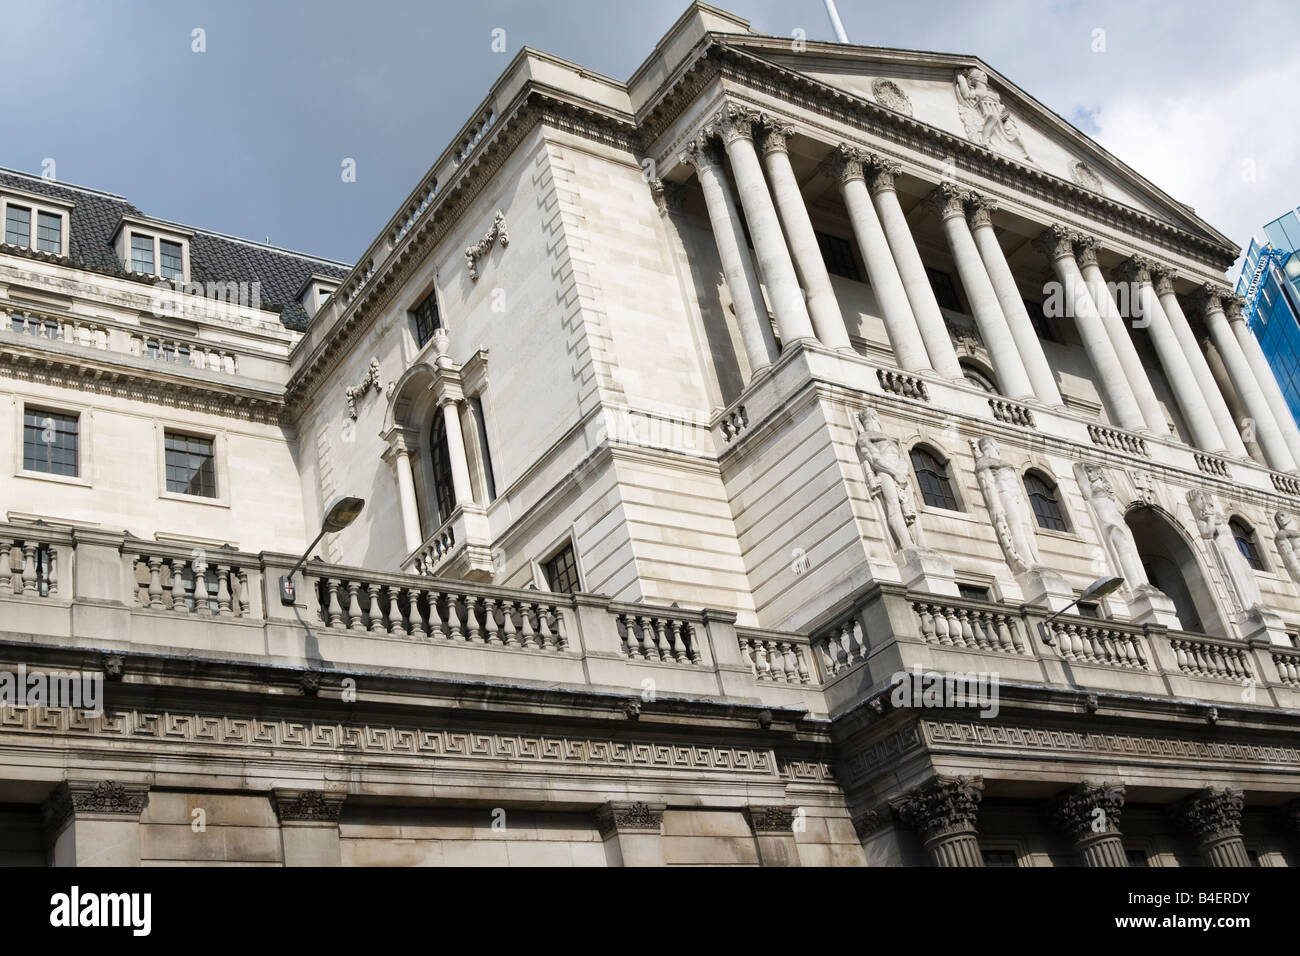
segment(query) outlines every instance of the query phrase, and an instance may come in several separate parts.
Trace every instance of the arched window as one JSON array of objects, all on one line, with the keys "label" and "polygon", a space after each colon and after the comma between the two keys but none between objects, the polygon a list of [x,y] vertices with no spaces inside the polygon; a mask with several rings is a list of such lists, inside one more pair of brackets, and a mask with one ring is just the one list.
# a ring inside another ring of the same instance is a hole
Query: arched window
[{"label": "arched window", "polygon": [[966,381],[991,394],[1000,394],[996,384],[991,377],[977,367],[967,362],[960,362],[960,367]]},{"label": "arched window", "polygon": [[1253,530],[1245,521],[1237,517],[1233,517],[1228,521],[1238,548],[1246,559],[1251,568],[1257,571],[1266,571],[1261,557]]},{"label": "arched window", "polygon": [[925,504],[932,507],[956,511],[960,510],[949,476],[947,464],[926,448],[917,446],[910,451],[910,458]]},{"label": "arched window", "polygon": [[456,506],[455,494],[451,470],[450,455],[443,413],[440,409],[435,411],[435,416],[431,432],[431,462],[440,524],[447,520]]},{"label": "arched window", "polygon": [[1025,473],[1024,480],[1025,487],[1038,524],[1042,528],[1055,531],[1066,532],[1069,528],[1060,504],[1058,489],[1046,476],[1034,471]]}]

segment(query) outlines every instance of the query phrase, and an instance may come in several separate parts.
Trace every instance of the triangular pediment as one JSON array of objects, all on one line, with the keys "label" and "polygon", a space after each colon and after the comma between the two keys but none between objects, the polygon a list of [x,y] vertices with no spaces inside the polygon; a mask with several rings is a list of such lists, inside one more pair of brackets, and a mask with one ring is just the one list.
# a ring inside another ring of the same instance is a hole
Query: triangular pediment
[{"label": "triangular pediment", "polygon": [[975,57],[809,42],[794,50],[789,39],[733,35],[725,38],[725,44],[820,83],[907,116],[929,126],[978,145],[1008,159],[1073,184],[1214,243],[1232,246],[1231,241],[1195,214],[1192,209],[1169,196],[1057,114]]}]

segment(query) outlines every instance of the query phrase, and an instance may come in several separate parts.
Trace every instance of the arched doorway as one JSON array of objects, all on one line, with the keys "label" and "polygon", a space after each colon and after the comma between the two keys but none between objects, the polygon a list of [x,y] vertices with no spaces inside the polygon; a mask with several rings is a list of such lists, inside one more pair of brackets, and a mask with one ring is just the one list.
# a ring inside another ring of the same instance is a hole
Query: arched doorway
[{"label": "arched doorway", "polygon": [[1228,633],[1213,598],[1211,588],[1191,547],[1173,521],[1158,509],[1150,506],[1138,506],[1128,511],[1125,520],[1132,532],[1150,583],[1171,599],[1184,630],[1227,637]]}]

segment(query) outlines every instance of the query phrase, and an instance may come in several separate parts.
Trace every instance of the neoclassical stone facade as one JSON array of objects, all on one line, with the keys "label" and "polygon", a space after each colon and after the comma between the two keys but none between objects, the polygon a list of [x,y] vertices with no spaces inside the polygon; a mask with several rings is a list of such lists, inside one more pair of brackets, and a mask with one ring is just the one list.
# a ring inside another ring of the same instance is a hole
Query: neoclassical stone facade
[{"label": "neoclassical stone facade", "polygon": [[[0,173],[7,234],[0,250],[0,378],[12,412],[0,420],[15,466],[0,473],[0,671],[75,672],[104,682],[103,708],[7,707],[0,711],[0,798],[8,863],[237,862],[288,865],[1289,865],[1300,855],[1300,558],[1300,434],[1222,276],[1237,252],[1222,235],[975,58],[760,36],[732,14],[694,3],[626,83],[524,50],[355,265],[333,263],[146,217],[119,196]],[[334,498],[364,497],[360,518],[311,545]]]}]

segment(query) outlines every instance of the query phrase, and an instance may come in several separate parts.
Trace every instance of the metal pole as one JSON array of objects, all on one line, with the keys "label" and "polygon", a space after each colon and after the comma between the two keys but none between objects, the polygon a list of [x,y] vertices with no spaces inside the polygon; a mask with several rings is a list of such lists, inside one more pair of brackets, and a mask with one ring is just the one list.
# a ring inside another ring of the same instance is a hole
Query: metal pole
[{"label": "metal pole", "polygon": [[843,44],[849,44],[850,42],[837,10],[834,0],[825,0],[825,4],[828,15],[831,21],[832,27],[838,41]]}]

